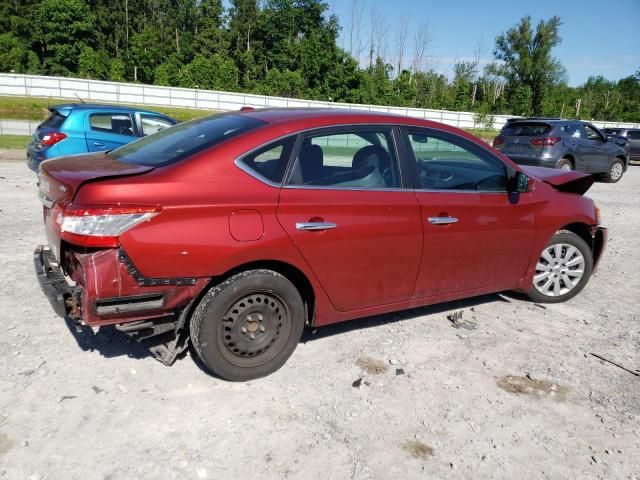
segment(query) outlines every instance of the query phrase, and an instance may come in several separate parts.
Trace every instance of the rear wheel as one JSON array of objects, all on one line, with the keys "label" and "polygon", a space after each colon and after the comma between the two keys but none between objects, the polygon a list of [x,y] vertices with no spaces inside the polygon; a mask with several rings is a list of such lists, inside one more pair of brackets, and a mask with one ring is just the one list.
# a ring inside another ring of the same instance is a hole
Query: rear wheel
[{"label": "rear wheel", "polygon": [[556,168],[567,171],[569,171],[573,170],[573,165],[570,159],[566,158],[563,158],[558,161]]},{"label": "rear wheel", "polygon": [[609,183],[615,183],[619,181],[622,177],[624,172],[624,163],[622,159],[618,158],[611,164],[608,171],[604,176],[604,180]]},{"label": "rear wheel", "polygon": [[591,249],[584,240],[572,232],[563,231],[555,234],[542,251],[536,266],[532,284],[527,293],[532,300],[537,302],[556,303],[563,302],[577,295],[584,287],[588,281],[593,267],[593,255]]},{"label": "rear wheel", "polygon": [[190,326],[192,343],[197,354],[207,369],[221,378],[232,381],[244,381],[261,377],[272,373],[281,367],[294,351],[301,337],[304,326],[304,304],[298,291],[288,279],[274,271],[261,269],[242,272],[231,277],[208,292],[203,298],[193,314]]}]

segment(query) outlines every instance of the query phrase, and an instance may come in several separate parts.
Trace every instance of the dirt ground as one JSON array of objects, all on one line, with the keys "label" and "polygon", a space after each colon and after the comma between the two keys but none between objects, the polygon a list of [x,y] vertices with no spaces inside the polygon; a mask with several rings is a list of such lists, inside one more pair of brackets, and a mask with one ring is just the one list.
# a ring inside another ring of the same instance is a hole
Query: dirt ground
[{"label": "dirt ground", "polygon": [[[640,479],[640,378],[590,355],[597,353],[633,370],[640,368],[640,167],[633,167],[617,185],[597,183],[589,193],[601,207],[605,224],[610,227],[610,242],[600,268],[583,293],[566,304],[540,306],[514,295],[493,295],[308,331],[293,356],[279,372],[266,378],[242,384],[227,383],[207,375],[187,356],[168,368],[149,357],[145,350],[114,330],[103,329],[95,336],[79,333],[55,315],[37,285],[32,262],[33,248],[44,241],[40,204],[36,198],[35,178],[22,162],[0,163],[0,265],[5,279],[0,285],[1,336],[0,346],[0,479],[268,479],[559,478]],[[447,316],[462,311],[462,317],[451,321]]]}]

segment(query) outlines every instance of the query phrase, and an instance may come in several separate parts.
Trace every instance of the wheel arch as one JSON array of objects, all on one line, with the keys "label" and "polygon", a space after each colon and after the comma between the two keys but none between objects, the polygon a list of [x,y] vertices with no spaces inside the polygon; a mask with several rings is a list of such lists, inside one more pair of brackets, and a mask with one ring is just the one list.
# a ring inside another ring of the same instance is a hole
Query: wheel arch
[{"label": "wheel arch", "polygon": [[574,222],[561,227],[556,233],[568,232],[576,234],[578,236],[587,243],[593,254],[594,250],[594,243],[590,228],[587,224],[579,222]]},{"label": "wheel arch", "polygon": [[234,267],[223,274],[213,277],[210,285],[214,286],[222,282],[228,278],[238,273],[250,270],[261,269],[265,269],[274,271],[282,275],[290,281],[298,291],[302,297],[305,308],[306,317],[305,321],[308,325],[312,325],[314,320],[315,315],[316,295],[312,284],[304,273],[297,267],[289,263],[278,260],[259,260],[242,264]]},{"label": "wheel arch", "polygon": [[570,153],[565,153],[560,159],[560,160],[565,159],[569,160],[571,162],[572,168],[574,171],[576,168],[576,164],[574,155]]}]

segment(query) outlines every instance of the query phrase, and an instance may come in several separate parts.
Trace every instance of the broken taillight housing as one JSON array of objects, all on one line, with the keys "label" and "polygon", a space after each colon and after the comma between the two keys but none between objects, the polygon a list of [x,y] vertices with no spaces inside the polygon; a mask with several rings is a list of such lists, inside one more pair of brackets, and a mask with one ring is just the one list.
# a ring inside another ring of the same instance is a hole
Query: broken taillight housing
[{"label": "broken taillight housing", "polygon": [[156,206],[120,206],[90,207],[86,208],[68,206],[57,220],[60,225],[62,239],[74,244],[90,247],[119,247],[119,236],[123,233],[139,223],[149,220],[160,212],[160,208]]}]

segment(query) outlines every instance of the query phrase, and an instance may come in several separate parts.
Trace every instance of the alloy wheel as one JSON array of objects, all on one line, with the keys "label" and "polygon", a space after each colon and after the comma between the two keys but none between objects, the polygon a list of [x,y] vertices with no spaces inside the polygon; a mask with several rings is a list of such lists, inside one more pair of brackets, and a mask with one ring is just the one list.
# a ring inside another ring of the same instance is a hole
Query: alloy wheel
[{"label": "alloy wheel", "polygon": [[611,180],[616,181],[620,179],[623,173],[623,167],[621,163],[619,162],[615,162],[612,166],[610,172],[610,176]]},{"label": "alloy wheel", "polygon": [[575,246],[563,243],[559,243],[546,247],[543,251],[537,264],[533,284],[536,290],[545,296],[554,297],[566,294],[573,290],[580,282],[584,274],[585,264],[585,260],[581,252]]}]

